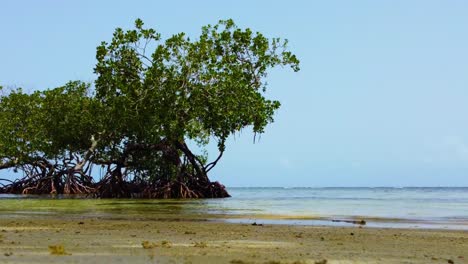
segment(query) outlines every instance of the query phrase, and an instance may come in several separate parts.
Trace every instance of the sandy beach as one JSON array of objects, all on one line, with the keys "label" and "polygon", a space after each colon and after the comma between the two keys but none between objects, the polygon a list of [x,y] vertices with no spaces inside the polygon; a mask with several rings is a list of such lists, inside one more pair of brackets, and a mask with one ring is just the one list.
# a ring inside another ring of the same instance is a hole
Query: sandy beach
[{"label": "sandy beach", "polygon": [[468,263],[468,231],[408,229],[385,229],[362,227],[324,227],[285,225],[261,225],[226,223],[215,221],[172,219],[149,220],[81,218],[77,217],[54,217],[32,216],[20,218],[0,218],[0,263],[237,263],[364,263]]}]

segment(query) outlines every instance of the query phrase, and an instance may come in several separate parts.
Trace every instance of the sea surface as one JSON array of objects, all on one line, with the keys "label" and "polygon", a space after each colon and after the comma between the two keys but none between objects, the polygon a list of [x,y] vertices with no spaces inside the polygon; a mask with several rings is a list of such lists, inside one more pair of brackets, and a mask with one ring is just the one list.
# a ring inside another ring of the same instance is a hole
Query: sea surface
[{"label": "sea surface", "polygon": [[[379,187],[377,188],[231,188],[231,194],[234,198],[221,203],[228,208],[237,208],[230,213],[239,214],[255,210],[262,214],[285,215],[300,217],[305,217],[301,220],[288,220],[287,223],[306,224],[323,224],[328,225],[325,220],[365,220],[367,226],[384,227],[431,228],[468,229],[468,187],[455,188],[447,187],[427,187],[421,188],[417,187],[395,188]],[[336,222],[330,225],[345,225],[350,223]],[[315,217],[318,221],[309,219]]]},{"label": "sea surface", "polygon": [[221,221],[256,224],[280,224],[340,226],[356,226],[349,221],[365,220],[365,227],[420,228],[453,229],[468,230],[468,187],[456,188],[421,188],[412,187],[408,188],[227,188],[232,197],[223,199],[183,200],[93,199],[75,199],[40,196],[0,195],[0,217],[28,217],[32,215],[70,215],[88,217],[134,217],[140,219],[160,219],[161,216],[202,218],[208,221]]}]

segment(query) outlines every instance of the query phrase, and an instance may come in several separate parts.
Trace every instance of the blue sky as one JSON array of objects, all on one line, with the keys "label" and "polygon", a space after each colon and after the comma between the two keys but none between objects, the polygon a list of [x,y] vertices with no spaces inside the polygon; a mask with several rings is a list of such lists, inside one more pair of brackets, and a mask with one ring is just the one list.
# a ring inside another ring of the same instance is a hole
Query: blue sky
[{"label": "blue sky", "polygon": [[270,73],[268,96],[282,101],[282,107],[277,114],[275,123],[269,126],[257,144],[252,143],[253,135],[246,130],[230,140],[224,158],[211,173],[212,178],[231,186],[468,186],[468,1],[396,1],[293,1],[146,1],[41,1],[3,0],[0,9],[0,83],[4,86],[19,86],[29,89],[44,89],[59,86],[70,80],[94,81],[95,48],[103,40],[109,40],[115,27],[130,28],[136,18],[141,18],[147,26],[154,27],[165,36],[182,31],[192,36],[199,34],[201,26],[215,23],[220,19],[233,18],[240,27],[249,27],[271,37],[289,38],[291,50],[301,59],[301,72],[295,73],[286,69],[275,69]]}]

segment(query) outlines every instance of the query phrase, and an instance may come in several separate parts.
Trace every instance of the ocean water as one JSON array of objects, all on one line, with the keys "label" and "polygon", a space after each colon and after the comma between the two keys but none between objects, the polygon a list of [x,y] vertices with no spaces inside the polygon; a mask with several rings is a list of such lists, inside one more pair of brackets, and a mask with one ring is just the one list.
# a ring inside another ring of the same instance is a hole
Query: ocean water
[{"label": "ocean water", "polygon": [[231,199],[220,201],[221,204],[229,208],[238,208],[239,212],[233,209],[231,213],[241,213],[249,210],[269,214],[277,214],[330,217],[335,216],[345,216],[379,218],[392,218],[422,220],[432,220],[459,219],[468,220],[468,188],[230,188]]},{"label": "ocean water", "polygon": [[379,188],[233,188],[229,190],[233,198],[225,201],[219,201],[220,205],[230,208],[229,212],[233,214],[266,214],[291,216],[292,220],[286,223],[307,224],[324,223],[313,219],[326,220],[354,220],[363,219],[367,221],[368,225],[382,227],[456,228],[461,229],[468,229],[468,187],[455,188],[445,187],[428,187],[388,188],[383,187]]},{"label": "ocean water", "polygon": [[4,216],[33,213],[38,214],[53,214],[70,213],[95,216],[142,216],[155,219],[163,214],[199,216],[208,220],[212,219],[230,222],[276,224],[320,225],[332,225],[345,226],[354,224],[335,220],[366,220],[366,226],[373,227],[432,228],[460,229],[468,230],[468,187],[464,188],[227,188],[232,197],[223,199],[185,200],[146,200],[86,199],[52,199],[48,197],[5,195],[0,195],[0,217]]}]

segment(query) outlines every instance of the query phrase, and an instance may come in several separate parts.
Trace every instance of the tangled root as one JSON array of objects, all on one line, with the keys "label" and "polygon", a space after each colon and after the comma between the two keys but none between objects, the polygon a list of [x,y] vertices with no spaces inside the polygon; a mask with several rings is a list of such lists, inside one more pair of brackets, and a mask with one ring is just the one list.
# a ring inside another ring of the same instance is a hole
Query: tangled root
[{"label": "tangled root", "polygon": [[43,178],[32,177],[9,183],[0,188],[0,193],[21,194],[33,194],[37,195],[50,194],[56,194],[79,195],[98,198],[139,198],[162,199],[190,199],[213,198],[221,198],[230,197],[224,186],[218,182],[198,182],[194,181],[184,182],[180,180],[162,181],[158,181],[150,183],[146,182],[141,182],[137,183],[118,180],[110,175],[97,183],[81,181],[78,177],[68,177],[65,181],[58,184],[52,179],[47,177]]}]

